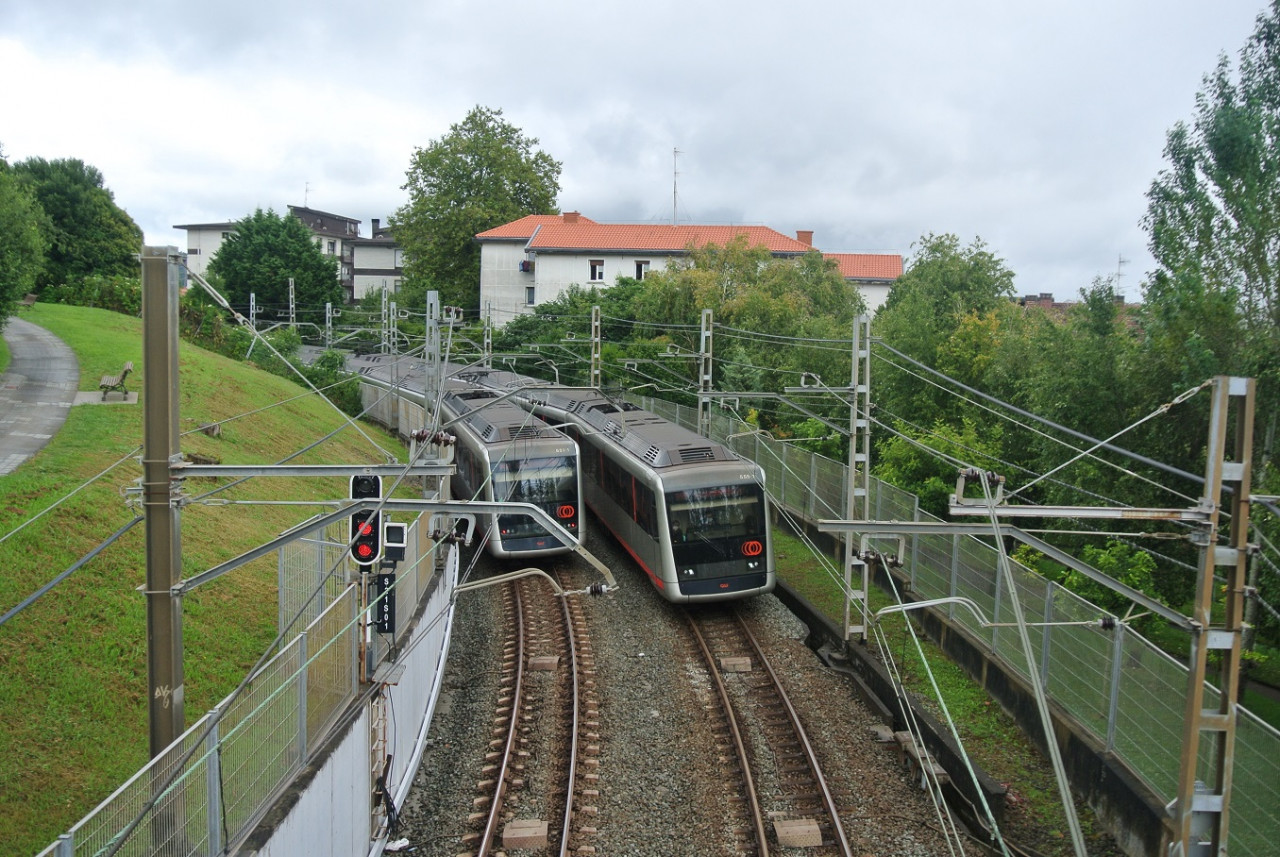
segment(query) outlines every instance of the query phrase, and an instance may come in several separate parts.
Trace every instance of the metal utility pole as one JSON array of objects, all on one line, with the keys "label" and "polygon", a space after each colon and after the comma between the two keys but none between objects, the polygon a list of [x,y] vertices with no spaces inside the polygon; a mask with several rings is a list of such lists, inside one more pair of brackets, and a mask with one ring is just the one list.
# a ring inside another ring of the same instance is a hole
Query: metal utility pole
[{"label": "metal utility pole", "polygon": [[170,475],[170,465],[180,461],[178,387],[179,306],[177,268],[169,262],[172,248],[144,246],[141,253],[144,374],[143,504],[146,529],[146,574],[150,758],[157,757],[182,734],[184,727],[184,686],[181,599],[170,591],[182,579],[180,516],[175,482]]},{"label": "metal utility pole", "polygon": [[[1170,852],[1174,857],[1225,856],[1228,842],[1228,818],[1234,757],[1246,578],[1247,573],[1255,383],[1253,378],[1215,377],[1206,466],[1205,492],[1200,505],[1208,514],[1196,587],[1178,794],[1172,806],[1176,836]],[[1220,654],[1220,679],[1217,705],[1205,707],[1207,669],[1210,650]],[[1227,580],[1221,623],[1214,626],[1212,614],[1215,590],[1214,572],[1220,568]],[[1224,505],[1231,515],[1227,544],[1218,545],[1218,521]],[[1229,430],[1235,429],[1231,450],[1237,460],[1227,461]],[[1211,748],[1201,771],[1201,741]]]},{"label": "metal utility pole", "polygon": [[672,226],[677,225],[678,221],[678,157],[681,152],[678,148],[673,148],[673,209]]},{"label": "metal utility pole", "polygon": [[482,366],[486,368],[491,368],[492,362],[492,303],[486,303],[486,309],[483,322]]},{"label": "metal utility pole", "polygon": [[424,401],[435,401],[442,388],[442,366],[440,333],[439,326],[441,310],[438,291],[428,291],[425,319],[423,360],[424,366]]},{"label": "metal utility pole", "polygon": [[296,307],[295,284],[294,278],[290,277],[288,281],[289,309],[289,325],[291,329],[296,328]]},{"label": "metal utility pole", "polygon": [[[870,520],[870,397],[870,316],[862,315],[854,320],[852,342],[852,361],[850,389],[849,459],[847,468],[846,519],[850,521]],[[844,636],[846,640],[854,635],[866,640],[867,593],[869,586],[869,566],[859,556],[853,532],[845,536],[845,575]],[[850,622],[855,605],[858,613],[857,623]],[[856,571],[859,577],[858,587],[852,582]]]},{"label": "metal utility pole", "polygon": [[699,408],[698,431],[703,437],[710,437],[710,427],[713,357],[712,310],[704,309],[702,313],[699,355],[700,359],[699,380]]},{"label": "metal utility pole", "polygon": [[599,390],[602,382],[601,332],[600,306],[592,306],[591,327],[590,386],[594,389]]}]

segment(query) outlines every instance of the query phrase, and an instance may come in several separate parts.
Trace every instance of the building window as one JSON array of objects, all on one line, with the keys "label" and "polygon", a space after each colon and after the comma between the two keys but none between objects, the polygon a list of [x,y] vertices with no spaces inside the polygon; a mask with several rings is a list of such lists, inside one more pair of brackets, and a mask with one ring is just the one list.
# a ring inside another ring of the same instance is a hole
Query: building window
[{"label": "building window", "polygon": [[199,248],[188,248],[188,255],[199,255],[200,251]]},{"label": "building window", "polygon": [[232,234],[232,233],[228,231],[225,231],[221,233],[221,238],[224,240],[228,239]]},{"label": "building window", "polygon": [[525,287],[525,304],[532,307],[535,303],[535,287],[531,286]]},{"label": "building window", "polygon": [[646,260],[635,262],[635,280],[644,280],[648,273],[650,268],[650,262]]},{"label": "building window", "polygon": [[604,260],[589,260],[589,282],[602,282],[604,279]]},{"label": "building window", "polygon": [[329,240],[327,243],[327,253],[330,255],[334,255],[336,252],[336,240]]}]

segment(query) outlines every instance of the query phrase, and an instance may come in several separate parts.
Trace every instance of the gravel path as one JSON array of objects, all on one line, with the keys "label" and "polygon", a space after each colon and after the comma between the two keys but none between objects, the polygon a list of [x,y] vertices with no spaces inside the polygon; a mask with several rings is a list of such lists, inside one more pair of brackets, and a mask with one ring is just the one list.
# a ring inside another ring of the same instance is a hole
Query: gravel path
[{"label": "gravel path", "polygon": [[[595,828],[595,833],[577,840],[598,854],[668,857],[734,854],[722,771],[704,710],[709,704],[706,672],[689,659],[691,645],[679,609],[661,600],[614,541],[598,537],[587,541],[591,550],[614,570],[621,588],[585,604],[592,626],[600,704],[600,755],[597,814],[577,818],[576,826]],[[744,613],[802,716],[841,810],[854,853],[927,857],[948,853],[926,794],[909,783],[892,750],[871,740],[872,717],[857,700],[848,679],[826,669],[803,644],[804,628],[772,595],[741,603]],[[480,590],[461,597],[445,683],[423,761],[401,817],[414,854],[449,857],[470,852],[463,839],[490,734],[502,635],[492,630],[500,615],[496,590]],[[581,586],[596,579],[575,559],[567,586]],[[802,849],[776,849],[774,853],[802,855]],[[481,574],[499,569],[484,559]]]}]

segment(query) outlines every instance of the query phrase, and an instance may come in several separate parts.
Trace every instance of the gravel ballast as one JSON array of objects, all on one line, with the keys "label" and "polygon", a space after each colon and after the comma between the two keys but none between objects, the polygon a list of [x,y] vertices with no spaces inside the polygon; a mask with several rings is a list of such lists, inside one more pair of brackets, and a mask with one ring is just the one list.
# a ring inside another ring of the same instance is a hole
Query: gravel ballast
[{"label": "gravel ballast", "polygon": [[[584,604],[590,625],[600,706],[600,746],[595,816],[577,818],[575,827],[592,827],[596,832],[574,839],[599,854],[663,857],[733,854],[724,772],[706,714],[708,693],[706,669],[694,660],[681,608],[663,601],[621,548],[606,535],[588,537],[588,548],[615,572],[620,588]],[[858,700],[848,678],[828,670],[803,643],[806,629],[775,597],[765,596],[738,603],[800,714],[838,804],[854,854],[926,856],[948,853],[928,794],[908,780],[893,748],[873,741],[873,717]],[[464,840],[488,743],[497,690],[503,633],[495,627],[502,617],[496,589],[483,589],[461,595],[445,681],[415,784],[401,812],[402,831],[417,855],[457,855],[469,852]],[[577,558],[541,564],[570,570],[565,585],[579,588],[599,579]],[[477,567],[480,575],[509,570],[485,557]],[[802,855],[803,849],[777,849],[773,853]]]}]

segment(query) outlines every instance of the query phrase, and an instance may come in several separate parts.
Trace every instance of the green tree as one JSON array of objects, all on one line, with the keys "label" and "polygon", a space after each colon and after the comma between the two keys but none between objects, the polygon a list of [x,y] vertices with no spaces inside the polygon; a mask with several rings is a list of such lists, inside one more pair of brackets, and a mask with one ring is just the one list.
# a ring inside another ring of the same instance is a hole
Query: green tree
[{"label": "green tree", "polygon": [[[996,386],[1003,398],[1056,424],[1103,439],[1128,427],[1144,415],[1140,386],[1146,382],[1139,360],[1139,343],[1130,312],[1119,299],[1111,280],[1098,277],[1063,317],[1051,316],[1040,308],[1026,307],[1021,341],[1010,341],[997,357],[998,367],[987,372],[989,387]],[[1020,432],[1006,441],[1005,456],[1036,474],[1056,470],[1055,478],[1040,482],[1027,499],[1059,505],[1090,504],[1097,501],[1070,486],[1136,505],[1163,505],[1169,497],[1149,498],[1149,487],[1132,476],[1133,462],[1100,449],[1060,470],[1056,469],[1085,445],[1081,441],[1052,432]],[[1135,434],[1126,434],[1120,445],[1129,448],[1135,443]],[[1010,474],[1016,486],[1026,478],[1021,474]],[[1118,467],[1108,467],[1103,460],[1111,458]]]},{"label": "green tree", "polygon": [[410,201],[391,218],[397,242],[405,250],[405,304],[423,304],[426,290],[437,289],[443,303],[473,310],[479,307],[480,250],[475,234],[530,214],[555,214],[561,163],[537,148],[538,140],[527,136],[503,118],[503,111],[477,106],[445,136],[414,152],[404,186]]},{"label": "green tree", "polygon": [[41,227],[44,217],[42,209],[29,189],[21,183],[5,161],[0,156],[0,328],[15,309],[17,300],[23,295],[34,290],[44,263],[46,243]]},{"label": "green tree", "polygon": [[127,213],[116,205],[112,192],[105,187],[102,172],[78,159],[47,160],[34,157],[14,164],[13,171],[35,197],[47,218],[44,227],[48,249],[44,267],[37,279],[38,286],[65,284],[90,275],[113,276],[137,276],[139,272],[138,256],[144,239],[142,231]]},{"label": "green tree", "polygon": [[294,216],[259,210],[237,222],[234,231],[209,262],[208,273],[221,283],[229,303],[247,312],[250,293],[254,294],[257,306],[287,308],[290,278],[294,279],[294,293],[296,306],[322,309],[325,303],[343,304],[346,295],[339,280],[335,259],[324,255],[306,226]]},{"label": "green tree", "polygon": [[938,420],[928,428],[899,422],[892,436],[881,444],[873,460],[876,477],[917,495],[922,510],[940,518],[949,518],[949,496],[955,493],[957,473],[962,465],[987,470],[1004,469],[999,461],[1001,434],[999,426],[983,426],[964,418],[958,428]]},{"label": "green tree", "polygon": [[1190,124],[1179,122],[1168,134],[1164,152],[1168,165],[1151,184],[1144,223],[1157,267],[1145,285],[1150,355],[1166,377],[1182,388],[1217,373],[1254,376],[1259,384],[1258,414],[1275,414],[1280,404],[1280,77],[1280,0],[1273,0],[1256,21],[1255,30],[1240,51],[1235,72],[1225,53],[1196,96],[1196,112]]},{"label": "green tree", "polygon": [[[979,351],[989,352],[998,346],[1000,326],[1012,319],[1013,273],[979,238],[963,249],[956,236],[927,234],[919,240],[903,275],[894,283],[884,304],[873,319],[873,333],[887,345],[932,368],[955,372],[962,383],[979,384],[988,359],[976,359]],[[954,424],[962,409],[956,397],[922,377],[917,369],[899,366],[897,357],[877,370],[877,399],[889,418],[898,417],[928,424],[940,417]]]}]

